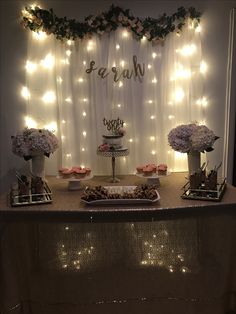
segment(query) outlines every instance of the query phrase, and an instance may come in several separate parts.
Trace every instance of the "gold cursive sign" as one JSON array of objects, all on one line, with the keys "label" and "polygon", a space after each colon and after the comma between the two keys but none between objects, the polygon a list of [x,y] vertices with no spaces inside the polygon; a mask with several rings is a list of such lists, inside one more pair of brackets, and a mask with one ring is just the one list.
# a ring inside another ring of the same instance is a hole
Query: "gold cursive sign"
[{"label": "gold cursive sign", "polygon": [[113,78],[114,82],[118,82],[121,78],[127,79],[131,79],[132,77],[137,80],[137,77],[140,82],[142,82],[142,78],[145,74],[145,64],[143,63],[142,65],[138,63],[137,56],[133,55],[133,68],[131,69],[125,69],[121,70],[120,68],[116,67],[112,67],[110,71],[105,67],[96,67],[95,65],[95,61],[91,61],[89,66],[90,67],[86,69],[86,73],[89,74],[93,72],[93,71],[97,71],[98,76],[99,76],[103,79],[107,77],[108,75],[113,74]]}]

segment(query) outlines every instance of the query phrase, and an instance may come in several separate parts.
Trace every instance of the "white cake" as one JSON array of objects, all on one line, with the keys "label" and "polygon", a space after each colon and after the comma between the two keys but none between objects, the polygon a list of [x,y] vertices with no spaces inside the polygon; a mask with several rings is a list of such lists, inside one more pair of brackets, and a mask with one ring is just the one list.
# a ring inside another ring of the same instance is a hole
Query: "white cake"
[{"label": "white cake", "polygon": [[110,147],[114,149],[118,149],[122,148],[122,139],[123,135],[103,135],[103,144],[107,144],[111,146]]}]

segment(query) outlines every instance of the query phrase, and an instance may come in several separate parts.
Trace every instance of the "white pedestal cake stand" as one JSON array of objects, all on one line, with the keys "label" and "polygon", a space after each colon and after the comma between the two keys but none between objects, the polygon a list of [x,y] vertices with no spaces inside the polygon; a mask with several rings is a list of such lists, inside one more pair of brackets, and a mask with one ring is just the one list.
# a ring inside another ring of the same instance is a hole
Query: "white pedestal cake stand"
[{"label": "white pedestal cake stand", "polygon": [[147,179],[147,182],[145,182],[149,185],[156,185],[158,188],[160,185],[160,178],[163,178],[170,175],[172,173],[168,172],[167,173],[166,175],[162,175],[154,174],[150,176],[147,176],[140,173],[136,173],[136,176]]},{"label": "white pedestal cake stand", "polygon": [[91,174],[89,175],[88,175],[83,178],[78,179],[73,177],[71,178],[66,179],[61,177],[62,176],[58,176],[57,178],[62,179],[68,181],[68,190],[79,190],[83,189],[83,186],[81,186],[81,181],[84,181],[89,180],[93,178],[93,175]]},{"label": "white pedestal cake stand", "polygon": [[128,156],[129,155],[129,151],[128,148],[121,148],[123,149],[119,149],[112,151],[97,151],[97,154],[104,157],[110,157],[112,160],[112,176],[109,180],[109,182],[114,183],[116,183],[120,181],[119,179],[115,177],[115,158],[124,156]]}]

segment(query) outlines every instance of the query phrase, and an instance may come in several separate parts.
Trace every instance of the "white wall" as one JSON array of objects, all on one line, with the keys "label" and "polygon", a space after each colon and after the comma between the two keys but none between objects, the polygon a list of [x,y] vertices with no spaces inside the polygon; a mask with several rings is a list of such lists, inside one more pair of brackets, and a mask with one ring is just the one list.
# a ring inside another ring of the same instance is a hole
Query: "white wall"
[{"label": "white wall", "polygon": [[[211,153],[211,164],[218,164],[223,158],[224,125],[225,109],[226,77],[228,50],[229,17],[231,8],[236,7],[236,1],[208,1],[194,1],[190,0],[186,1],[136,1],[138,0],[120,1],[111,0],[87,1],[47,0],[38,2],[42,7],[49,8],[53,8],[55,13],[59,16],[65,16],[78,19],[82,19],[89,14],[95,14],[107,9],[113,3],[121,6],[125,8],[130,8],[132,13],[137,16],[144,17],[148,16],[156,17],[164,12],[168,14],[174,13],[178,7],[183,6],[188,7],[193,6],[203,13],[202,22],[202,49],[203,57],[209,66],[206,78],[205,87],[205,94],[209,100],[209,105],[206,110],[207,121],[207,125],[215,131],[220,138],[216,143],[214,152]],[[20,87],[25,84],[24,67],[24,63],[27,58],[27,32],[19,24],[19,17],[20,11],[27,3],[27,1],[0,1],[0,8],[1,16],[0,23],[1,48],[0,67],[1,71],[0,82],[0,166],[0,190],[8,189],[9,183],[13,180],[15,168],[23,168],[27,165],[23,160],[11,153],[11,145],[10,136],[23,127],[25,111],[25,105],[20,96]],[[232,103],[235,104],[235,93],[232,93]],[[233,147],[230,148],[230,157],[232,160]],[[28,1],[30,5],[33,1]]]}]

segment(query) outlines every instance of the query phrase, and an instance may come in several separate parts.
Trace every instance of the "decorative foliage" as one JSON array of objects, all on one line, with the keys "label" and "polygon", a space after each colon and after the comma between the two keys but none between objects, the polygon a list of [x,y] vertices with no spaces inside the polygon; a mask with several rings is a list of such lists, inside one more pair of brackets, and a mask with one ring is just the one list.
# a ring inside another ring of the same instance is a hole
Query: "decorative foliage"
[{"label": "decorative foliage", "polygon": [[171,147],[176,151],[183,153],[188,153],[191,151],[195,151],[202,152],[206,151],[208,152],[213,150],[212,146],[219,137],[214,134],[214,132],[203,125],[198,125],[194,123],[192,124],[184,125],[180,125],[170,131],[168,135],[168,140]]},{"label": "decorative foliage", "polygon": [[180,32],[185,24],[188,18],[192,19],[196,27],[200,21],[201,13],[192,7],[186,9],[183,7],[178,8],[177,12],[169,16],[165,13],[158,18],[154,18],[148,17],[144,19],[131,15],[129,9],[125,10],[117,6],[112,5],[109,10],[97,15],[90,15],[85,18],[84,22],[79,22],[74,19],[69,19],[65,17],[61,18],[58,17],[54,14],[53,9],[47,10],[42,9],[37,6],[33,7],[26,7],[22,12],[22,19],[21,24],[27,29],[37,32],[42,31],[49,35],[53,34],[57,39],[62,40],[66,39],[69,40],[81,39],[89,37],[96,34],[100,35],[114,31],[119,27],[125,27],[127,30],[132,32],[135,38],[139,40],[145,36],[150,42],[156,43],[163,42],[167,35],[172,32]]},{"label": "decorative foliage", "polygon": [[103,120],[103,123],[106,127],[108,131],[112,133],[114,135],[123,135],[125,134],[125,130],[123,129],[124,121],[122,120],[118,117],[117,119],[109,120],[108,121],[105,117]]},{"label": "decorative foliage", "polygon": [[26,128],[19,132],[14,136],[12,136],[12,149],[13,153],[21,157],[24,157],[25,160],[28,160],[37,155],[43,154],[48,157],[52,153],[58,148],[58,139],[53,133],[48,130],[44,129]]}]

